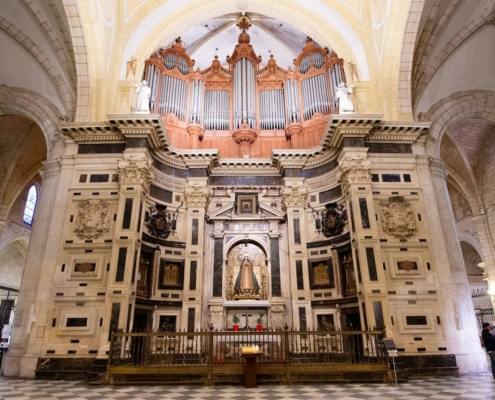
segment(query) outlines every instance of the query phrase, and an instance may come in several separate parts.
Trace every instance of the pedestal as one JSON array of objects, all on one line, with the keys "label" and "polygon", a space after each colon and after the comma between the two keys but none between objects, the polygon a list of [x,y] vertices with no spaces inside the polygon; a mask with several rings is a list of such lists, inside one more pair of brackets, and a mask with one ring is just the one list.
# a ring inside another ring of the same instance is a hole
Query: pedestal
[{"label": "pedestal", "polygon": [[245,358],[246,364],[246,383],[245,387],[248,388],[257,388],[256,375],[256,361],[258,356],[259,358],[260,353],[255,353],[251,354],[242,354],[242,357]]}]

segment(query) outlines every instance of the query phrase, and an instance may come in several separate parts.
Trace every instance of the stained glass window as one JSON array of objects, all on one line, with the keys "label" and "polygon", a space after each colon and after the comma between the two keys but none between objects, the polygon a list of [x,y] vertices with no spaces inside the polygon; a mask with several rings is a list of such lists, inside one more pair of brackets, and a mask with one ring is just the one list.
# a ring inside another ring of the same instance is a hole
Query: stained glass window
[{"label": "stained glass window", "polygon": [[32,225],[33,218],[36,206],[37,200],[37,191],[35,186],[33,184],[29,190],[23,217],[24,222],[30,225]]}]

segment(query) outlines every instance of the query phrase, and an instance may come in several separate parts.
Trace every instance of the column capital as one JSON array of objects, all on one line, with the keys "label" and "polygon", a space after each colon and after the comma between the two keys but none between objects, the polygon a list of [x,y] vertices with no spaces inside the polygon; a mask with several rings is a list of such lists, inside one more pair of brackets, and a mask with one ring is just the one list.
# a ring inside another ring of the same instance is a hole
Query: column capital
[{"label": "column capital", "polygon": [[151,162],[147,158],[134,155],[118,161],[118,168],[119,182],[122,184],[139,184],[143,185],[144,189],[148,191],[154,176],[151,170]]},{"label": "column capital", "polygon": [[339,162],[339,167],[340,173],[339,182],[341,183],[343,192],[345,193],[351,184],[362,184],[371,183],[372,180],[371,175],[371,164],[366,155],[362,153],[360,154],[349,154],[348,156],[344,156]]},{"label": "column capital", "polygon": [[184,193],[185,202],[187,207],[197,207],[207,209],[210,199],[210,195],[209,190],[207,186],[207,177],[201,177],[199,178],[187,178],[188,184],[185,188]]},{"label": "column capital", "polygon": [[282,190],[282,205],[285,211],[289,207],[305,207],[307,203],[308,194],[306,185],[303,178],[284,178],[285,186]]}]

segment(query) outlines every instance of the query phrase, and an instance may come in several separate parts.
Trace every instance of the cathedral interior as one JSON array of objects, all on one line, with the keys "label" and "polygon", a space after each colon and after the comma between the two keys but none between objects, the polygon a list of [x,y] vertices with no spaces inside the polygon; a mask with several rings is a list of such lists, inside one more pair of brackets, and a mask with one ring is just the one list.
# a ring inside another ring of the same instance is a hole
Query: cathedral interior
[{"label": "cathedral interior", "polygon": [[495,0],[283,0],[121,0],[13,0],[0,3],[0,178],[0,327],[11,332],[1,368],[5,376],[31,378],[48,366],[108,359],[112,332],[181,332],[251,330],[341,331],[382,329],[393,339],[403,364],[416,362],[466,373],[486,370],[488,361],[479,340],[481,323],[493,321],[495,289]]}]

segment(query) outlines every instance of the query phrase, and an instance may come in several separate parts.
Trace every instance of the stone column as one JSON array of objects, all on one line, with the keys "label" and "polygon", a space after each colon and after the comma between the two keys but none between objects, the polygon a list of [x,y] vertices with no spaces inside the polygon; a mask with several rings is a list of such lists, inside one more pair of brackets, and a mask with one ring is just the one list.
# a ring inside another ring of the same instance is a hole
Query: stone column
[{"label": "stone column", "polygon": [[54,142],[48,158],[44,165],[42,173],[42,182],[25,266],[13,323],[13,329],[9,351],[4,362],[4,375],[12,377],[34,378],[37,366],[38,358],[42,356],[45,327],[52,322],[47,320],[53,306],[52,295],[52,289],[69,194],[68,188],[71,184],[73,172],[74,161],[71,155],[63,155],[76,153],[77,149],[71,139],[58,138]]},{"label": "stone column", "polygon": [[[303,328],[312,329],[313,323],[311,317],[311,298],[309,278],[307,265],[308,265],[306,228],[307,224],[305,212],[308,196],[304,178],[294,177],[284,177],[285,186],[282,192],[282,205],[287,214],[287,224],[288,236],[287,240],[289,249],[288,260],[288,268],[290,279],[290,292],[292,297],[293,317],[293,325],[296,329]],[[274,309],[274,318],[277,314],[277,309]]]},{"label": "stone column", "polygon": [[386,285],[386,278],[381,267],[383,263],[379,240],[378,226],[374,217],[376,213],[373,200],[371,173],[371,165],[367,157],[368,148],[356,147],[344,147],[339,157],[340,180],[346,201],[348,213],[350,220],[350,231],[352,242],[352,253],[357,281],[358,299],[362,323],[362,329],[371,329],[377,326],[375,318],[375,306],[381,305],[385,324],[389,321],[388,314],[388,303]]},{"label": "stone column", "polygon": [[456,360],[460,373],[486,370],[486,355],[481,348],[472,300],[462,255],[445,178],[445,166],[441,160],[425,156],[417,156],[417,170],[424,197],[426,218],[430,230],[431,244],[434,254],[436,275],[441,291],[440,295],[443,303],[438,305],[443,315],[443,330],[448,337],[451,352],[456,354]]},{"label": "stone column", "polygon": [[188,185],[185,189],[184,195],[186,210],[185,216],[186,220],[186,251],[184,277],[183,307],[182,330],[198,330],[201,326],[201,303],[204,281],[199,277],[203,277],[203,268],[204,254],[203,250],[205,243],[205,216],[209,202],[209,191],[207,185],[207,177],[192,177],[188,179]]}]

